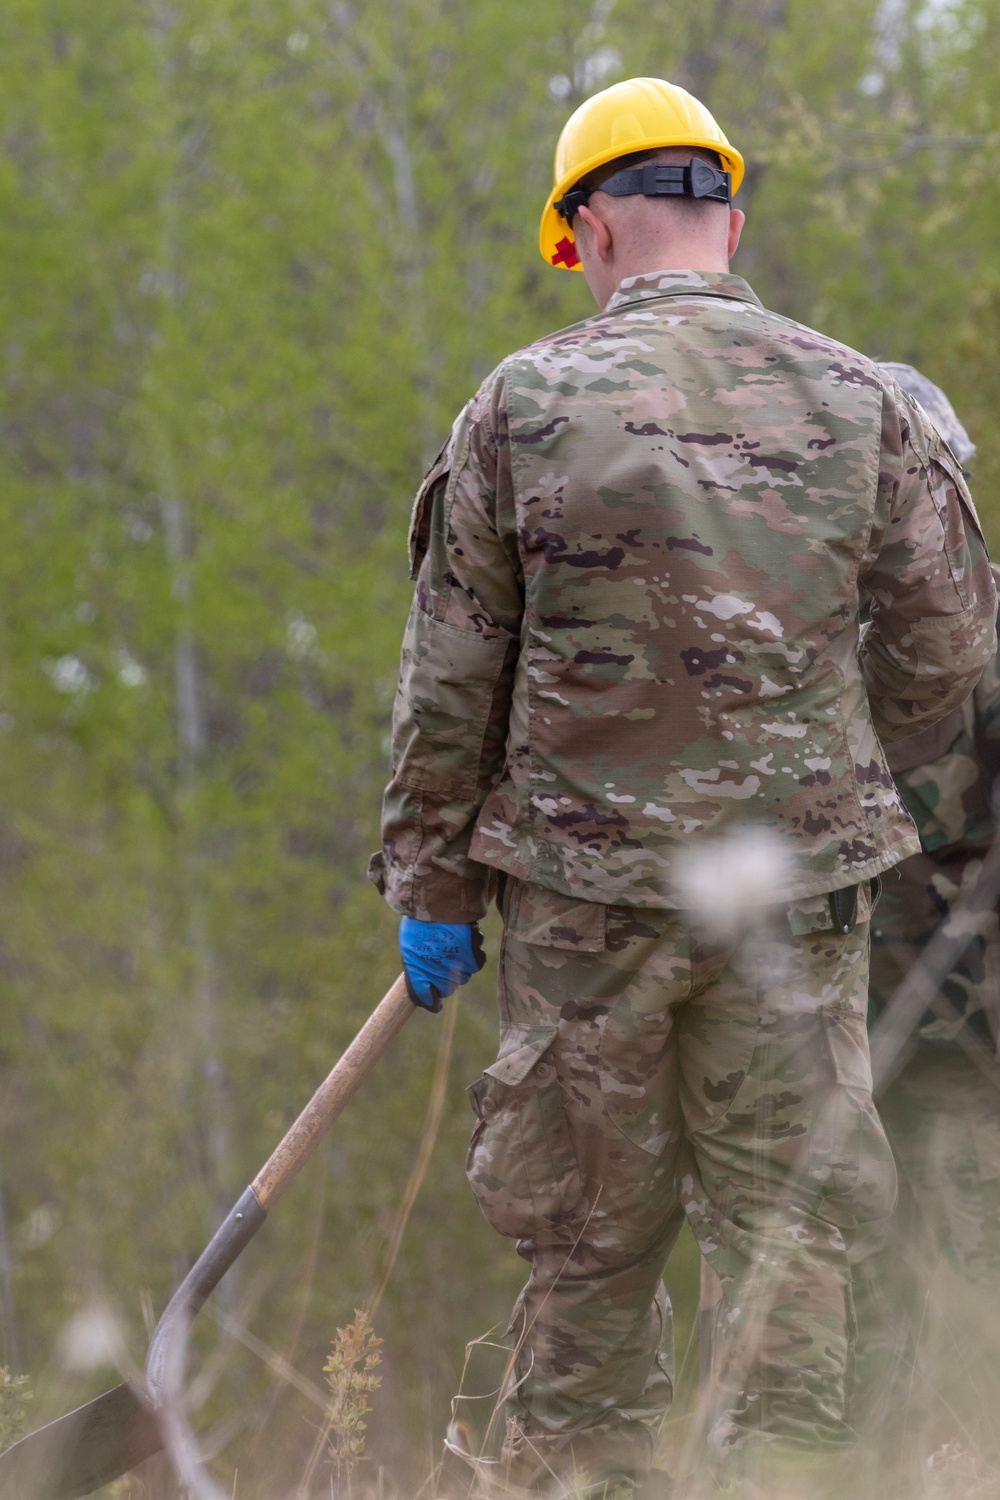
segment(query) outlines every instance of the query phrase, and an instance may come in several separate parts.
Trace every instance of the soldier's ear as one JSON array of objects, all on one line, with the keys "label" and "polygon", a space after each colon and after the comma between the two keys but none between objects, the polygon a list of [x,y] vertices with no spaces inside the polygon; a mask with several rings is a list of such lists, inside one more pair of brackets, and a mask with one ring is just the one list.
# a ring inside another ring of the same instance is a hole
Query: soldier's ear
[{"label": "soldier's ear", "polygon": [[729,218],[727,253],[727,258],[731,261],[737,249],[745,222],[745,216],[742,211],[734,209],[730,211]]},{"label": "soldier's ear", "polygon": [[606,264],[611,260],[613,237],[610,229],[606,222],[588,206],[582,206],[576,214],[577,223],[575,234],[582,259],[584,250],[593,252],[600,261]]}]

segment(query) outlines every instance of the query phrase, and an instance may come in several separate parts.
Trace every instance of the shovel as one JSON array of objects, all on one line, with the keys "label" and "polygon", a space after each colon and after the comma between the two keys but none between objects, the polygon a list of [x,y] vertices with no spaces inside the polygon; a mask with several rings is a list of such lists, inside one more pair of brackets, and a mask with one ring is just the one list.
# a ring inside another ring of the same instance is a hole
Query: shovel
[{"label": "shovel", "polygon": [[0,1500],[74,1500],[113,1481],[165,1447],[158,1410],[164,1406],[179,1343],[183,1343],[189,1323],[262,1225],[270,1211],[303,1167],[326,1130],[334,1123],[393,1042],[415,1008],[400,975],[245,1192],[241,1196],[172,1297],[153,1333],[146,1362],[146,1389],[126,1382],[20,1440],[0,1455]]}]

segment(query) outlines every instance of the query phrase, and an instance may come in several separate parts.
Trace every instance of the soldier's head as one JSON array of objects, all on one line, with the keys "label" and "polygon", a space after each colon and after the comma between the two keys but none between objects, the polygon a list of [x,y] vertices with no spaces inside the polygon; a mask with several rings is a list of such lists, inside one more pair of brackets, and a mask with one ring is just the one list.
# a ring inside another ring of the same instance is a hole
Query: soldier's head
[{"label": "soldier's head", "polygon": [[553,189],[541,218],[540,245],[544,258],[554,266],[583,271],[599,304],[603,306],[623,278],[649,271],[676,269],[725,271],[739,237],[744,215],[732,209],[732,196],[741,182],[745,165],[707,109],[683,89],[659,79],[641,78],[619,83],[583,102],[564,127],[556,152]]},{"label": "soldier's head", "polygon": [[740,236],[745,216],[725,201],[685,196],[612,196],[601,187],[621,171],[639,166],[660,165],[692,170],[692,164],[701,161],[723,176],[719,155],[708,151],[673,147],[642,155],[640,163],[631,157],[617,160],[594,173],[588,202],[580,207],[574,220],[576,245],[586,279],[599,305],[603,307],[623,278],[647,271],[667,270],[727,271]]}]

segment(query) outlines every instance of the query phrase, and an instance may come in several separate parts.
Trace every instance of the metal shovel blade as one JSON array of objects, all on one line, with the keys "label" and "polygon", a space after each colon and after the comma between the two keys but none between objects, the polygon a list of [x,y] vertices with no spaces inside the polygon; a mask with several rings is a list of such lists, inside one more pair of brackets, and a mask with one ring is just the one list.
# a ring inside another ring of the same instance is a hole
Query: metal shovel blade
[{"label": "metal shovel blade", "polygon": [[20,1440],[0,1456],[0,1497],[10,1500],[75,1500],[117,1479],[162,1449],[163,1441],[156,1418],[146,1399],[130,1384],[122,1384]]},{"label": "metal shovel blade", "polygon": [[174,1294],[154,1331],[146,1362],[146,1391],[125,1382],[19,1441],[0,1455],[0,1500],[75,1500],[117,1479],[165,1447],[153,1406],[165,1409],[171,1398],[171,1357],[181,1350],[192,1318],[265,1221],[269,1207],[276,1203],[408,1020],[416,1012],[401,974],[247,1189],[243,1193]]}]

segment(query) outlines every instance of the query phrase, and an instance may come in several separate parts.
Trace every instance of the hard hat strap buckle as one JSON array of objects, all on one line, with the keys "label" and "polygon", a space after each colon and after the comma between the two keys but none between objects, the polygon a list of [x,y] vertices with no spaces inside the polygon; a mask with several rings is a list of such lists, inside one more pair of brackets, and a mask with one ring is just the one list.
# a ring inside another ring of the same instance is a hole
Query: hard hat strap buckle
[{"label": "hard hat strap buckle", "polygon": [[592,192],[599,190],[615,197],[635,196],[658,197],[676,196],[728,203],[732,201],[731,174],[697,158],[685,165],[652,164],[622,169],[600,184],[598,190],[578,186],[570,189],[553,206],[569,225],[580,208],[588,203]]},{"label": "hard hat strap buckle", "polygon": [[573,219],[580,208],[588,204],[591,194],[590,188],[574,187],[566,192],[553,206],[556,212],[565,220],[568,225],[572,225]]},{"label": "hard hat strap buckle", "polygon": [[621,170],[600,185],[600,190],[615,196],[643,195],[648,197],[679,196],[731,203],[731,174],[697,158],[686,165],[649,164]]}]

